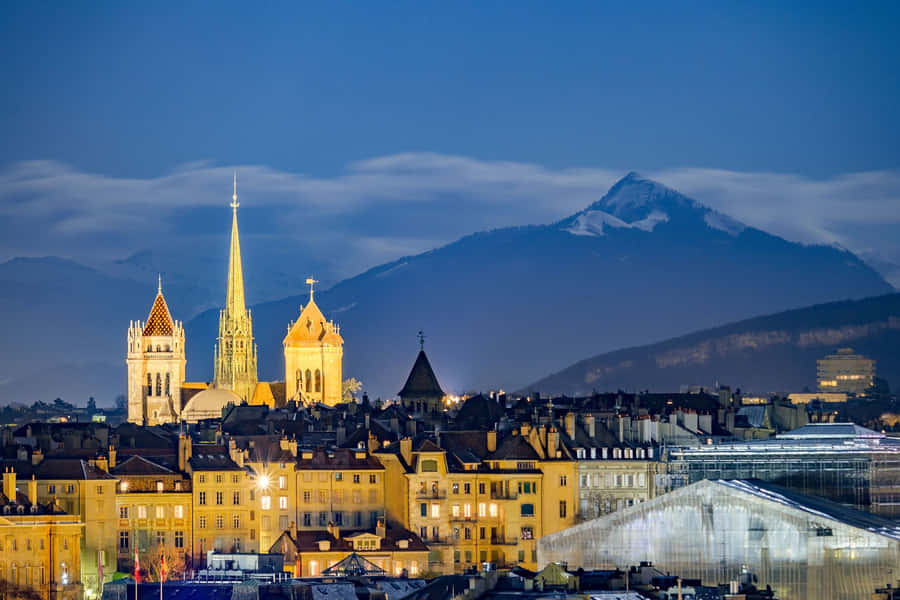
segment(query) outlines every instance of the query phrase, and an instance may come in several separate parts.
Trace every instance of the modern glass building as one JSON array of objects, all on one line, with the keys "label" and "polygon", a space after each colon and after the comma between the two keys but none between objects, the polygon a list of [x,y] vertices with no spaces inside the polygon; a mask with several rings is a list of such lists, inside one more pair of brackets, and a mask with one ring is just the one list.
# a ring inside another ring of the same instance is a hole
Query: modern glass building
[{"label": "modern glass building", "polygon": [[824,497],[849,506],[887,516],[900,517],[900,440],[850,423],[810,424],[768,440],[702,445],[697,447],[671,449],[664,453],[667,463],[665,488],[672,490],[706,479],[756,479],[778,484],[798,492]]},{"label": "modern glass building", "polygon": [[781,600],[829,599],[838,600],[870,600],[874,587],[896,580],[900,562],[900,525],[880,516],[850,508],[824,499],[803,495],[769,483],[720,480],[699,482],[600,518],[543,537],[538,544],[538,568],[552,562],[567,562],[569,568],[610,569],[650,561],[658,568],[686,578],[700,578],[706,586],[737,580],[744,568],[758,576],[758,586],[770,585]]}]

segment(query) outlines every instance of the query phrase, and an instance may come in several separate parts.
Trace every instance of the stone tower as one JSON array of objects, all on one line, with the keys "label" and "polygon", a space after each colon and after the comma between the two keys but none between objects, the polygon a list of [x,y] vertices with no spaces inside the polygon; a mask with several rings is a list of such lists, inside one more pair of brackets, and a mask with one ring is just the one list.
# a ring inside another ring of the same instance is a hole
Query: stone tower
[{"label": "stone tower", "polygon": [[184,330],[181,323],[172,319],[162,292],[160,279],[158,291],[146,322],[132,321],[129,325],[127,347],[128,393],[128,421],[137,424],[153,425],[177,421],[181,408],[181,389],[185,376],[185,344]]},{"label": "stone tower", "polygon": [[225,308],[220,311],[218,340],[214,356],[214,387],[233,390],[242,400],[249,402],[252,398],[257,382],[257,351],[253,336],[251,316],[245,305],[243,278],[237,220],[237,209],[239,205],[237,199],[235,174],[233,200],[230,205],[233,210],[233,216],[226,300]]},{"label": "stone tower", "polygon": [[312,279],[307,279],[310,289],[310,300],[306,306],[301,308],[300,318],[288,325],[288,332],[283,342],[284,350],[286,397],[290,399],[318,402],[333,406],[342,401],[342,350],[343,342],[338,325],[331,321],[327,321],[315,302],[313,287],[316,281]]},{"label": "stone tower", "polygon": [[419,415],[437,415],[442,412],[444,393],[439,384],[436,376],[424,351],[424,337],[420,331],[419,336],[420,350],[406,382],[399,394],[402,406],[410,412]]}]

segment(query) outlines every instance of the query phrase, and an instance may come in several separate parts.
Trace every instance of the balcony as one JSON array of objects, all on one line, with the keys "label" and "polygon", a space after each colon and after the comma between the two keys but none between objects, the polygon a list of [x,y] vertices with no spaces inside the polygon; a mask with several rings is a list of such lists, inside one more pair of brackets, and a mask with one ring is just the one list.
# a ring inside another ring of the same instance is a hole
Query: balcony
[{"label": "balcony", "polygon": [[416,499],[446,499],[447,495],[445,490],[438,490],[434,491],[430,490],[419,490],[416,494]]},{"label": "balcony", "polygon": [[513,537],[496,536],[492,537],[490,543],[493,545],[510,545],[514,546],[518,544],[518,539]]},{"label": "balcony", "polygon": [[514,500],[518,498],[518,493],[513,491],[491,490],[490,495],[490,499],[501,500]]}]

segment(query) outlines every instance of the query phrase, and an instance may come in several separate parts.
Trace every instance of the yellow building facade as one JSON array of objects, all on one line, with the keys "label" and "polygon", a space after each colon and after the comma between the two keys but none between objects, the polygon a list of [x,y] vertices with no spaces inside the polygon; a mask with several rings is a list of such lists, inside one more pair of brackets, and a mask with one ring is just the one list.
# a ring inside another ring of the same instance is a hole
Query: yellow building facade
[{"label": "yellow building facade", "polygon": [[[83,524],[77,516],[62,514],[54,503],[39,505],[37,492],[38,484],[36,478],[17,483],[15,471],[8,467],[3,476],[3,496],[0,500],[0,596],[12,598],[32,592],[44,600],[74,600],[82,598],[81,571]],[[26,487],[27,493],[18,492],[18,487]]]}]

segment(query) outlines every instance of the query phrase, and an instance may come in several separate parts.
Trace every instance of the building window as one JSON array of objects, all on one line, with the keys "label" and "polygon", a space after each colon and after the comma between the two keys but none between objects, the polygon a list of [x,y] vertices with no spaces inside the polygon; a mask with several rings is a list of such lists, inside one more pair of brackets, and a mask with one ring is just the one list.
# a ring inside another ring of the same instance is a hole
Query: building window
[{"label": "building window", "polygon": [[534,505],[530,503],[525,504],[521,504],[521,511],[520,513],[522,517],[534,517]]},{"label": "building window", "polygon": [[173,517],[176,519],[183,519],[183,505],[175,505],[173,508]]},{"label": "building window", "polygon": [[334,514],[334,519],[335,525],[340,526],[344,525],[343,524],[343,511],[336,511]]},{"label": "building window", "polygon": [[144,505],[141,505],[137,506],[137,515],[139,519],[146,519],[147,517],[147,507]]},{"label": "building window", "polygon": [[343,481],[342,472],[337,471],[339,472],[335,472],[334,477],[335,481]]},{"label": "building window", "polygon": [[486,517],[487,515],[486,503],[479,503],[478,506],[478,516],[481,517]]},{"label": "building window", "polygon": [[156,488],[157,492],[163,492],[164,490],[164,482],[162,481],[157,481],[156,484]]},{"label": "building window", "polygon": [[359,527],[363,526],[362,525],[362,512],[360,511],[354,511],[353,515],[354,519],[354,526]]},{"label": "building window", "polygon": [[164,546],[165,546],[165,532],[163,531],[157,531],[156,534],[156,543],[157,547]]},{"label": "building window", "polygon": [[48,485],[48,493],[51,494],[51,495],[56,493],[56,486],[55,484],[52,484]]},{"label": "building window", "polygon": [[234,514],[233,517],[233,522],[232,524],[234,529],[240,529],[240,515],[238,514]]},{"label": "building window", "polygon": [[420,516],[425,517],[427,517],[428,513],[427,510],[428,512],[427,504],[425,503],[421,503],[420,506]]},{"label": "building window", "polygon": [[311,503],[311,491],[307,490],[303,492],[303,500],[305,504],[307,504]]},{"label": "building window", "polygon": [[307,393],[311,392],[311,371],[307,368],[305,375],[305,382],[306,380],[305,390]]},{"label": "building window", "polygon": [[129,531],[119,531],[119,551],[127,551],[129,548]]},{"label": "building window", "polygon": [[464,494],[468,495],[471,494],[471,484],[469,483],[464,483]]},{"label": "building window", "polygon": [[361,504],[362,502],[362,498],[361,491],[357,489],[353,491],[352,496],[352,500],[354,504]]},{"label": "building window", "polygon": [[283,490],[287,489],[287,477],[283,475],[280,475],[278,481],[278,485],[279,489]]},{"label": "building window", "polygon": [[[319,573],[319,566],[318,561],[314,560],[310,560],[308,564],[308,572],[309,570],[308,576],[317,576]],[[307,385],[308,388],[308,382]]]},{"label": "building window", "polygon": [[297,369],[295,374],[296,380],[296,391],[301,391],[302,387],[302,371],[299,369]]},{"label": "building window", "polygon": [[219,484],[223,483],[223,476],[220,474],[216,474],[215,477],[215,483]]},{"label": "building window", "polygon": [[155,508],[156,518],[159,519],[164,519],[165,517],[165,507],[162,505],[157,505]]},{"label": "building window", "polygon": [[454,494],[459,494],[459,483],[452,483],[451,486],[451,493]]},{"label": "building window", "polygon": [[288,516],[286,515],[281,515],[279,518],[279,528],[281,531],[285,531],[288,527]]},{"label": "building window", "polygon": [[451,507],[451,516],[455,518],[460,516],[460,505],[458,504],[453,504]]},{"label": "building window", "polygon": [[206,482],[206,475],[204,474],[200,474],[199,477],[199,483],[203,484],[204,483]]},{"label": "building window", "polygon": [[567,514],[567,504],[565,500],[563,500],[559,502],[559,514],[560,518],[565,518]]},{"label": "building window", "polygon": [[319,525],[322,526],[326,526],[328,522],[328,512],[326,511],[320,511],[319,514]]},{"label": "building window", "polygon": [[521,531],[520,536],[522,540],[530,540],[534,539],[533,528],[531,527],[522,527],[520,531]]},{"label": "building window", "polygon": [[206,493],[205,491],[201,491],[198,495],[198,501],[199,505],[206,505]]},{"label": "building window", "polygon": [[486,539],[486,528],[484,527],[480,527],[479,530],[479,538],[482,539]]},{"label": "building window", "polygon": [[439,518],[440,516],[440,504],[435,503],[431,505],[431,517],[434,518]]},{"label": "building window", "polygon": [[238,491],[234,491],[233,494],[233,505],[239,505],[240,503],[240,492]]},{"label": "building window", "polygon": [[328,503],[328,491],[326,490],[319,490],[319,502],[320,504],[324,504]]},{"label": "building window", "polygon": [[466,518],[471,518],[472,516],[472,505],[469,503],[465,503],[463,506],[463,516]]},{"label": "building window", "polygon": [[464,530],[464,539],[466,540],[470,540],[471,538],[471,528],[469,527],[465,527]]},{"label": "building window", "polygon": [[286,496],[280,496],[279,499],[279,509],[286,510],[288,507],[288,497]]},{"label": "building window", "polygon": [[162,380],[161,376],[158,372],[156,375],[156,396],[161,396],[162,394]]},{"label": "building window", "polygon": [[486,493],[486,489],[485,484],[484,482],[480,482],[478,485],[478,493],[480,494],[484,494]]},{"label": "building window", "polygon": [[269,495],[265,495],[261,497],[261,507],[263,510],[267,510],[271,509],[271,498]]},{"label": "building window", "polygon": [[355,484],[359,484],[360,482],[360,475],[358,474],[353,474],[352,477],[352,482]]},{"label": "building window", "polygon": [[198,519],[198,525],[199,529],[206,529],[207,525],[207,519],[205,515],[201,515]]},{"label": "building window", "polygon": [[369,483],[372,484],[376,484],[377,482],[377,474],[370,474],[369,477]]},{"label": "building window", "polygon": [[224,527],[224,519],[222,515],[216,515],[215,520],[215,528],[218,529],[223,529]]},{"label": "building window", "polygon": [[120,518],[121,519],[128,519],[128,506],[121,506],[119,510]]},{"label": "building window", "polygon": [[489,515],[492,517],[497,517],[498,515],[498,507],[496,503],[491,503],[489,506]]},{"label": "building window", "polygon": [[170,374],[166,372],[165,381],[165,395],[170,395]]},{"label": "building window", "polygon": [[179,548],[179,549],[184,547],[184,531],[176,531],[174,535],[174,544],[175,548]]},{"label": "building window", "polygon": [[152,396],[153,386],[152,374],[148,373],[147,376],[147,394],[148,396]]},{"label": "building window", "polygon": [[427,460],[423,460],[421,464],[421,472],[437,472],[437,461],[433,459],[429,459]]},{"label": "building window", "polygon": [[303,526],[308,527],[312,526],[311,525],[312,513],[306,511],[303,515]]},{"label": "building window", "polygon": [[562,474],[559,478],[559,483],[560,487],[564,487],[567,486],[567,476]]},{"label": "building window", "polygon": [[98,495],[102,495],[104,493],[104,489],[102,485],[98,485],[96,489],[97,489],[97,493]]},{"label": "building window", "polygon": [[322,378],[321,373],[319,369],[317,369],[315,373],[315,389],[316,393],[321,391]]}]

